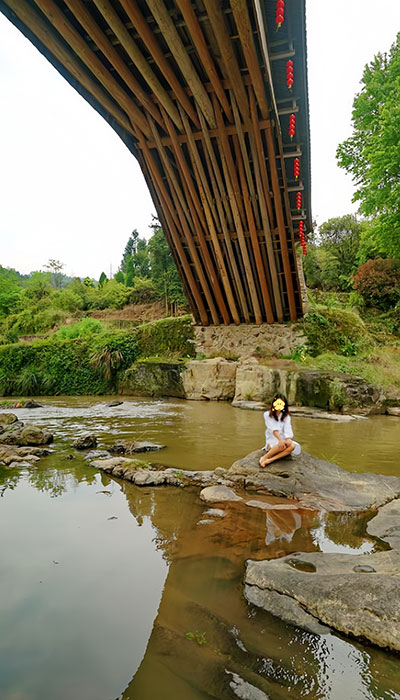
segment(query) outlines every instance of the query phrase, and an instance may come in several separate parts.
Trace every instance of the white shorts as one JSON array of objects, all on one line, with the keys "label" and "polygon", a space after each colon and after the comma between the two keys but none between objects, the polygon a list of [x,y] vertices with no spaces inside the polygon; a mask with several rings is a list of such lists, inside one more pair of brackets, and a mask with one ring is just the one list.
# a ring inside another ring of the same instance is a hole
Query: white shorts
[{"label": "white shorts", "polygon": [[[294,443],[295,447],[291,454],[296,456],[300,454],[301,452],[301,447],[299,443],[293,440],[291,441]],[[275,437],[274,441],[270,440],[269,444],[264,447],[264,450],[267,452],[273,447],[277,445],[278,441]]]}]

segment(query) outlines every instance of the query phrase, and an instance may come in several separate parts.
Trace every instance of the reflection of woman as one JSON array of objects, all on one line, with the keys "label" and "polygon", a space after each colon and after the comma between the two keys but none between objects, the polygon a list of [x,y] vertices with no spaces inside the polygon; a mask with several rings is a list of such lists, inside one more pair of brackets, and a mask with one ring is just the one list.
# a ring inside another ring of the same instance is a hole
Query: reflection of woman
[{"label": "reflection of woman", "polygon": [[266,439],[265,448],[266,454],[261,457],[259,461],[260,466],[264,467],[274,461],[287,456],[292,453],[295,455],[300,454],[301,449],[299,444],[292,440],[293,434],[289,409],[288,402],[285,396],[281,394],[276,394],[273,399],[270,410],[264,413],[264,418],[266,426],[266,431],[265,435]]}]

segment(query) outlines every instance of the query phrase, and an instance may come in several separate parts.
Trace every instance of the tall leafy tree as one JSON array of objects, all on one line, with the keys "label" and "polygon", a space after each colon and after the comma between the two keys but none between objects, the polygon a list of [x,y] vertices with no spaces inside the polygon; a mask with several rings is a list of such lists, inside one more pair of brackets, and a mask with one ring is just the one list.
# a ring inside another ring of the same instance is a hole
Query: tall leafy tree
[{"label": "tall leafy tree", "polygon": [[138,231],[135,228],[130,235],[130,236],[125,247],[121,262],[120,269],[125,275],[126,271],[126,266],[128,262],[129,258],[136,254],[137,250],[137,244],[139,237]]},{"label": "tall leafy tree", "polygon": [[361,90],[354,99],[352,117],[353,135],[338,146],[337,155],[339,165],[352,175],[358,188],[353,201],[360,201],[360,210],[367,216],[377,216],[371,232],[375,237],[382,252],[395,257],[400,257],[400,70],[400,33],[388,54],[378,54],[364,70]]},{"label": "tall leafy tree", "polygon": [[107,277],[103,270],[99,278],[98,285],[101,289],[103,287],[108,278]]},{"label": "tall leafy tree", "polygon": [[64,265],[61,261],[54,259],[49,259],[47,264],[43,266],[50,272],[51,276],[52,285],[57,289],[61,288],[65,276],[62,272]]},{"label": "tall leafy tree", "polygon": [[150,257],[151,263],[151,278],[160,297],[164,299],[167,308],[169,302],[174,302],[182,304],[187,303],[183,288],[172,254],[165,238],[164,233],[160,225],[155,224],[152,226],[154,233],[149,242]]}]

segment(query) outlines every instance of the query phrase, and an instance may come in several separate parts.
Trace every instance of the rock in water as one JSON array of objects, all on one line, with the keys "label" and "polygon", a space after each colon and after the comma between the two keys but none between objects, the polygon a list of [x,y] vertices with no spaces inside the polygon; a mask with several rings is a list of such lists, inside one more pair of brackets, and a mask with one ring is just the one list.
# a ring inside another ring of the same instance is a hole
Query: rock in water
[{"label": "rock in water", "polygon": [[4,444],[26,446],[42,445],[50,443],[53,441],[53,435],[31,424],[22,424],[18,422],[18,427],[16,430],[17,423],[11,424],[11,427],[0,435],[0,443]]},{"label": "rock in water", "polygon": [[378,537],[388,543],[392,549],[396,549],[400,550],[400,499],[395,499],[380,508],[377,514],[367,523],[367,532],[374,537]]},{"label": "rock in water", "polygon": [[[333,554],[316,552],[291,555],[274,560],[248,562],[245,577],[245,596],[248,601],[291,623],[313,632],[324,633],[329,627],[346,634],[365,639],[376,645],[400,652],[400,550],[363,555]],[[292,565],[295,560],[299,566]]]},{"label": "rock in water", "polygon": [[208,486],[200,492],[200,498],[204,501],[208,503],[214,503],[226,501],[242,501],[242,498],[237,495],[231,488],[225,486],[219,485],[214,486]]},{"label": "rock in water", "polygon": [[126,454],[128,455],[136,453],[151,451],[156,451],[160,450],[165,449],[165,445],[161,445],[147,441],[138,442],[140,441],[132,441],[122,440],[113,444],[109,449],[110,453],[115,454]]},{"label": "rock in water", "polygon": [[117,400],[107,403],[108,407],[115,407],[119,406],[123,404],[123,401]]},{"label": "rock in water", "polygon": [[97,447],[97,437],[92,434],[87,434],[76,439],[72,444],[72,446],[79,450],[89,449]]},{"label": "rock in water", "polygon": [[18,421],[18,419],[16,415],[12,413],[0,413],[0,425],[5,426],[11,425],[12,424]]},{"label": "rock in water", "polygon": [[24,407],[25,408],[31,409],[36,408],[43,407],[42,405],[33,400],[29,400],[25,402]]}]

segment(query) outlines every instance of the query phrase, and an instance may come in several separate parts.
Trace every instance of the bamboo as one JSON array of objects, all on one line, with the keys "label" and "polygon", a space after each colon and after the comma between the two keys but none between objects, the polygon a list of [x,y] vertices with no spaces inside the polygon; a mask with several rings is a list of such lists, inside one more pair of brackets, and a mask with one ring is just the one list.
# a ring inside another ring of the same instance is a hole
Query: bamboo
[{"label": "bamboo", "polygon": [[258,229],[260,229],[261,225],[256,194],[254,185],[253,176],[251,172],[250,164],[242,126],[239,113],[234,95],[235,94],[231,93],[231,99],[234,116],[235,125],[237,130],[237,135],[239,140],[240,148],[244,164],[248,187],[250,192],[254,213]]},{"label": "bamboo", "polygon": [[186,0],[175,0],[176,3],[185,21],[188,30],[191,36],[194,45],[201,61],[226,115],[229,121],[232,121],[232,113],[229,102],[223,88],[209,51],[199,22],[191,4]]},{"label": "bamboo", "polygon": [[143,107],[148,110],[153,117],[162,127],[164,126],[156,106],[135,78],[129,69],[95,21],[81,0],[65,0],[65,3],[79,22],[101,51],[118,73]]},{"label": "bamboo", "polygon": [[273,213],[271,204],[268,192],[269,188],[263,148],[257,122],[256,104],[254,94],[250,89],[250,106],[252,115],[253,127],[253,133],[256,144],[255,146],[251,138],[250,141],[252,147],[253,165],[256,178],[256,182],[263,226],[264,234],[268,256],[268,260],[277,320],[283,323],[283,313],[281,293],[277,274],[276,259],[272,241],[271,228]]},{"label": "bamboo", "polygon": [[55,4],[53,0],[35,0],[35,3],[55,28],[78,56],[118,103],[127,113],[135,130],[136,124],[144,133],[149,134],[148,126],[143,114],[127,94],[115,80],[96,55],[91,51],[89,47],[72,25],[67,20],[62,12]]},{"label": "bamboo", "polygon": [[[170,189],[174,188],[176,196],[175,203],[183,233],[190,252],[196,272],[208,304],[215,325],[219,325],[219,318],[209,287],[199,260],[196,248],[190,231],[187,225],[187,221],[190,221],[190,217],[184,197],[175,174],[163,147],[159,141],[156,127],[150,117],[148,117],[149,123],[158,147],[158,152],[161,158],[164,170],[168,178],[170,185]],[[221,314],[225,306],[222,302]],[[227,314],[225,308],[225,315]]]},{"label": "bamboo", "polygon": [[166,214],[170,216],[170,227],[172,239],[179,256],[186,277],[199,311],[201,321],[203,325],[209,325],[208,317],[199,289],[191,271],[190,266],[178,235],[176,223],[178,224],[171,200],[153,157],[142,135],[139,132],[139,140],[141,143],[141,149],[151,173],[155,184],[156,189],[162,202],[162,207]]},{"label": "bamboo", "polygon": [[238,163],[239,175],[240,180],[243,191],[243,195],[252,247],[262,296],[267,322],[274,323],[274,316],[265,276],[266,274],[263,264],[256,228],[254,216],[246,180],[243,164],[243,158],[241,154],[237,139],[234,140],[236,161]]},{"label": "bamboo", "polygon": [[247,96],[232,44],[226,25],[224,15],[221,8],[221,4],[215,0],[203,0],[206,11],[218,45],[220,50],[221,57],[225,70],[226,77],[230,77],[231,85],[233,90],[243,119],[246,123],[249,113]]},{"label": "bamboo", "polygon": [[256,323],[262,323],[262,316],[260,308],[255,284],[246,245],[242,222],[246,217],[242,218],[239,209],[238,200],[241,196],[237,181],[237,178],[233,162],[232,155],[229,144],[226,137],[223,132],[222,114],[217,112],[217,121],[220,121],[222,147],[221,158],[223,166],[224,175],[227,187],[237,234],[246,277],[250,293]]},{"label": "bamboo", "polygon": [[146,46],[155,62],[172,89],[174,95],[191,119],[194,124],[199,127],[197,116],[192,104],[189,98],[168,61],[164,55],[154,35],[140,11],[137,4],[136,0],[119,0],[119,1],[140,37]]},{"label": "bamboo", "polygon": [[203,255],[204,262],[222,315],[222,309],[225,305],[223,299],[218,280],[210,255],[198,214],[201,210],[201,205],[186,161],[183,155],[180,147],[176,139],[176,134],[172,125],[167,115],[164,115],[167,129],[170,134],[173,145],[175,157],[181,171],[181,179],[187,200],[190,207],[190,199],[194,207],[191,208],[194,226]]},{"label": "bamboo", "polygon": [[60,62],[77,82],[94,97],[97,101],[125,130],[134,135],[132,124],[125,113],[111,100],[109,96],[92,76],[84,71],[81,63],[72,52],[65,48],[65,43],[60,41],[56,33],[50,30],[48,23],[42,20],[41,16],[28,4],[26,0],[6,0],[7,4],[19,18],[33,33],[50,52],[56,60]]},{"label": "bamboo", "polygon": [[215,118],[212,106],[207,93],[204,88],[199,76],[188,54],[169,14],[164,4],[163,0],[147,0],[147,4],[155,19],[178,65],[181,72],[191,89],[196,101],[200,107],[204,115],[211,127],[215,127]]},{"label": "bamboo", "polygon": [[262,115],[265,120],[269,117],[269,112],[265,92],[264,82],[262,76],[260,68],[259,61],[254,43],[252,27],[246,0],[231,0],[231,5],[232,9],[248,70]]},{"label": "bamboo", "polygon": [[114,10],[109,0],[92,0],[110,27],[133,62],[135,66],[140,72],[157,98],[163,105],[170,116],[178,128],[181,129],[182,125],[175,105],[161,84],[123,23]]}]

